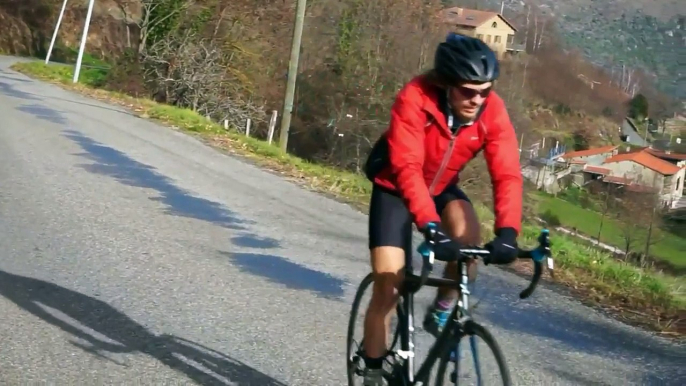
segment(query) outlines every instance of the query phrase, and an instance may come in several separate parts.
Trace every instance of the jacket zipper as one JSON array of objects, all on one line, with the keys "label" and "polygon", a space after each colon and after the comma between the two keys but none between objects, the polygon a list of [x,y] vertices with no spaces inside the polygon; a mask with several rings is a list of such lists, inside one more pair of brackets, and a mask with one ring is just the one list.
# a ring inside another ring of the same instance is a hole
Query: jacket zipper
[{"label": "jacket zipper", "polygon": [[460,130],[459,129],[453,134],[451,134],[451,138],[448,149],[445,153],[439,168],[430,185],[429,190],[430,194],[434,196],[437,194],[434,192],[435,186],[438,181],[452,155],[453,150],[455,141],[457,135]]}]

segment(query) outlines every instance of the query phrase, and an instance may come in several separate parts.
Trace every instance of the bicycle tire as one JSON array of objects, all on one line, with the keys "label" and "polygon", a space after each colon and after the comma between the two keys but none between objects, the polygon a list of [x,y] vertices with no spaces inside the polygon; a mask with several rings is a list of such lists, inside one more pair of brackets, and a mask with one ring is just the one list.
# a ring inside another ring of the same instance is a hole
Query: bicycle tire
[{"label": "bicycle tire", "polygon": [[[355,369],[356,363],[353,363],[353,356],[357,354],[354,351],[354,339],[355,325],[360,309],[362,298],[367,290],[373,282],[373,274],[369,273],[361,282],[357,290],[352,306],[349,319],[346,342],[347,350],[346,361],[346,365],[348,377],[348,386],[356,386],[355,379],[356,374]],[[389,350],[392,351],[399,339],[399,330],[401,323],[397,324]],[[363,344],[363,340],[359,342],[361,347]]]},{"label": "bicycle tire", "polygon": [[[508,367],[501,349],[494,337],[486,328],[474,321],[470,320],[464,323],[465,336],[469,336],[474,335],[482,339],[486,344],[495,357],[499,371],[503,381],[503,386],[511,386],[511,378]],[[453,363],[450,359],[450,350],[440,359],[438,370],[436,374],[435,386],[444,386],[444,379],[450,363]],[[453,382],[454,386],[458,384],[457,382]]]}]

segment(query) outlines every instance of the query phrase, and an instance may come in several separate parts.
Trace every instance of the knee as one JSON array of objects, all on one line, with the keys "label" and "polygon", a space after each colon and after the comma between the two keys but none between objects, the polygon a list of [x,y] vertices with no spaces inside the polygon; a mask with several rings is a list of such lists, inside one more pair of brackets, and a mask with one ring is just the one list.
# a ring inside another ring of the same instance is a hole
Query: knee
[{"label": "knee", "polygon": [[382,312],[387,312],[394,308],[398,297],[398,289],[402,284],[404,277],[405,252],[402,248],[392,247],[377,247],[372,250],[371,256],[372,266],[374,274],[373,293],[371,304],[372,309]]},{"label": "knee", "polygon": [[477,221],[468,225],[464,231],[459,233],[454,236],[462,245],[477,246],[481,245],[482,242],[480,225]]},{"label": "knee", "polygon": [[454,238],[463,245],[475,246],[480,245],[482,241],[481,234],[481,226],[475,211],[472,205],[466,201],[458,200],[450,203],[443,217],[445,218],[444,223],[448,224],[446,231],[450,233],[450,236]]},{"label": "knee", "polygon": [[395,273],[376,273],[374,279],[373,292],[371,306],[375,309],[381,312],[390,312],[395,306],[399,296],[398,289],[402,283],[402,275]]}]

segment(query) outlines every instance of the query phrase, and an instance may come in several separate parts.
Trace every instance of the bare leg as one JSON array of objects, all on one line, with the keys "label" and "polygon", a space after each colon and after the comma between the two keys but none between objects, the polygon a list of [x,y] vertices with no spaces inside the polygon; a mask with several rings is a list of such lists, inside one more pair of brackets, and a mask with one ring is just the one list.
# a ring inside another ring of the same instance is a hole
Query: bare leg
[{"label": "bare leg", "polygon": [[364,350],[367,357],[372,358],[382,358],[387,352],[387,341],[390,318],[398,300],[398,288],[402,283],[404,273],[405,253],[402,248],[384,246],[371,249],[371,262],[374,276],[373,293],[365,318],[364,329]]}]

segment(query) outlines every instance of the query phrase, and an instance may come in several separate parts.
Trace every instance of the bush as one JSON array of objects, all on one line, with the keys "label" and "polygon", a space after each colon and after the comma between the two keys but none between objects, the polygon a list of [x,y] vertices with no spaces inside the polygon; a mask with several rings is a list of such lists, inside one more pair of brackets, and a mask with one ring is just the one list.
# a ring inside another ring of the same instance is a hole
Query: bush
[{"label": "bush", "polygon": [[540,217],[545,221],[547,225],[553,227],[560,226],[561,222],[558,216],[549,209],[542,213]]}]

